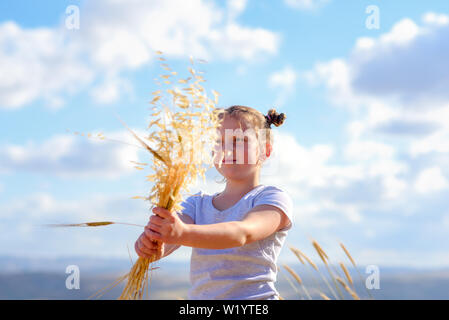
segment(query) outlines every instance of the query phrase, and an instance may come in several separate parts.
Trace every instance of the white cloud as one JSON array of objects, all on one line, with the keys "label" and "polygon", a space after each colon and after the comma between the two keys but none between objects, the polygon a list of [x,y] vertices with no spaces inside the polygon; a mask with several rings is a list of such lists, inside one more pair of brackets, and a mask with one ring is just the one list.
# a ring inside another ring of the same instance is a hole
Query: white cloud
[{"label": "white cloud", "polygon": [[[89,14],[87,23],[81,27],[83,40],[88,40],[92,47],[106,53],[107,58],[116,57],[117,62],[125,61],[127,66],[136,67],[141,65],[150,58],[154,50],[160,50],[170,56],[183,57],[190,55],[210,61],[214,59],[254,59],[257,55],[272,54],[276,53],[279,42],[279,35],[266,29],[246,27],[237,23],[233,20],[246,9],[246,1],[229,1],[225,10],[221,9],[213,2],[198,0],[194,0],[187,2],[181,0],[159,1],[134,1],[133,5],[124,6],[122,3],[103,0],[89,4],[82,10]],[[102,50],[112,36],[117,36],[121,34],[125,44],[130,44],[129,48],[119,39],[120,46],[112,45]],[[114,65],[114,61],[105,60],[105,65],[109,68]],[[94,59],[100,64],[104,59],[103,55],[98,59]],[[98,50],[91,50],[92,54]],[[225,19],[227,13],[229,19]]]},{"label": "white cloud", "polygon": [[449,83],[449,75],[446,71],[448,62],[443,52],[449,38],[449,25],[444,23],[430,23],[429,21],[444,21],[447,16],[430,13],[424,16],[424,24],[418,25],[408,17],[396,23],[390,31],[376,38],[363,37],[358,39],[348,59],[334,59],[324,63],[318,63],[313,71],[306,73],[306,78],[313,83],[324,83],[329,90],[333,101],[337,103],[351,107],[358,107],[366,105],[374,101],[401,106],[406,110],[434,108],[439,107],[449,102],[449,95],[446,89]]},{"label": "white cloud", "polygon": [[0,99],[0,108],[20,108],[41,98],[55,107],[61,107],[64,103],[66,96],[80,92],[96,80],[103,84],[92,90],[92,96],[100,103],[109,103],[120,98],[121,93],[128,91],[120,89],[119,83],[123,83],[122,72],[136,69],[153,61],[155,50],[162,50],[168,57],[184,58],[190,55],[210,61],[214,59],[235,60],[257,60],[277,53],[280,42],[279,35],[266,29],[247,27],[234,21],[246,9],[246,1],[229,1],[227,8],[220,8],[213,2],[201,0],[184,1],[180,0],[166,0],[150,1],[138,0],[125,4],[121,1],[101,1],[87,2],[80,8],[80,30],[67,30],[63,25],[53,28],[24,29],[13,22],[0,24]]},{"label": "white cloud", "polygon": [[414,183],[414,187],[416,191],[421,194],[426,194],[440,191],[449,188],[449,183],[439,167],[434,167],[432,168],[428,168],[419,173]]},{"label": "white cloud", "polygon": [[[403,265],[405,261],[421,266],[420,252],[397,255],[402,250],[401,245],[387,242],[392,239],[400,239],[413,243],[418,235],[429,243],[443,239],[444,232],[432,233],[432,229],[421,222],[427,220],[442,221],[440,209],[447,201],[448,178],[446,168],[449,163],[449,127],[447,121],[449,114],[449,97],[446,89],[449,75],[444,67],[447,63],[442,50],[447,44],[448,31],[444,15],[428,15],[423,23],[416,23],[409,19],[401,20],[388,32],[376,38],[360,38],[347,58],[337,58],[317,63],[313,70],[302,75],[312,85],[322,85],[326,88],[331,104],[349,111],[349,121],[346,127],[347,138],[341,147],[329,145],[329,150],[333,150],[329,157],[314,159],[311,147],[305,148],[291,137],[282,135],[275,141],[280,147],[280,169],[278,175],[266,177],[275,185],[283,185],[294,194],[297,227],[302,232],[306,232],[319,239],[326,238],[327,234],[340,234],[356,243],[362,238],[378,241],[375,248],[386,245],[392,253],[379,249],[363,248],[357,260],[371,264],[378,259],[382,263]],[[443,265],[439,251],[433,251],[427,255],[427,265]]]},{"label": "white cloud", "polygon": [[128,80],[119,78],[115,75],[112,75],[105,77],[104,82],[90,90],[90,94],[95,101],[102,104],[106,104],[111,103],[118,100],[124,91],[129,95],[133,95],[133,89],[131,84]]},{"label": "white cloud", "polygon": [[246,8],[248,0],[229,0],[227,1],[228,11],[228,18],[229,20],[233,20],[241,14]]},{"label": "white cloud", "polygon": [[270,75],[269,80],[269,85],[273,87],[278,87],[290,89],[295,85],[296,81],[296,72],[290,67],[286,67],[282,70],[274,73]]},{"label": "white cloud", "polygon": [[[98,140],[97,133],[93,133],[91,138],[65,134],[56,135],[43,142],[38,143],[30,141],[23,145],[3,145],[0,149],[0,172],[6,173],[17,172],[29,172],[42,173],[64,177],[97,177],[116,178],[124,174],[130,174],[135,166],[129,161],[139,161],[138,157],[139,145],[127,131],[104,133],[106,138],[125,142],[125,144],[114,141]],[[140,134],[139,130],[133,130]]]},{"label": "white cloud", "polygon": [[[449,75],[446,71],[448,63],[444,53],[444,48],[449,41],[449,25],[442,23],[429,23],[429,13],[424,18],[424,24],[418,25],[410,19],[404,19],[395,24],[390,32],[383,34],[377,39],[371,39],[371,45],[361,46],[359,41],[348,61],[348,66],[351,70],[351,87],[357,92],[376,97],[395,100],[402,104],[406,109],[437,107],[449,101],[449,96],[446,89],[449,83]],[[442,20],[448,16],[438,16],[437,21]]]},{"label": "white cloud", "polygon": [[361,161],[368,160],[378,160],[384,158],[392,158],[396,152],[392,146],[382,143],[374,141],[357,141],[355,140],[350,142],[345,146],[344,153],[346,159],[351,160]]},{"label": "white cloud", "polygon": [[[242,59],[247,61],[254,60],[260,60],[260,53],[265,54],[272,55],[276,54],[279,47],[280,40],[279,36],[270,31],[260,28],[252,29],[246,28],[234,23],[230,23],[220,30],[212,30],[208,36],[208,41],[213,49],[215,55],[225,60]],[[212,54],[208,54],[205,59],[212,60]]]},{"label": "white cloud", "polygon": [[449,104],[445,107],[434,110],[430,110],[421,113],[421,121],[426,121],[434,125],[435,129],[419,139],[411,141],[409,148],[409,151],[412,157],[434,152],[441,153],[449,153],[449,126],[447,120],[449,116]]},{"label": "white cloud", "polygon": [[380,46],[383,45],[388,46],[390,45],[397,48],[404,45],[408,44],[412,41],[418,36],[420,32],[420,28],[417,26],[413,20],[406,18],[396,23],[393,27],[391,31],[383,35],[379,38],[378,43]]},{"label": "white cloud", "polygon": [[284,0],[284,3],[288,6],[296,9],[303,10],[315,10],[322,7],[327,4],[331,0]]},{"label": "white cloud", "polygon": [[383,181],[384,191],[382,195],[384,199],[388,200],[393,199],[400,198],[407,189],[407,182],[396,177],[391,175],[384,178]]},{"label": "white cloud", "polygon": [[0,75],[0,108],[7,108],[11,109],[18,108],[40,98],[54,107],[61,107],[61,96],[76,92],[92,81],[94,74],[85,63],[81,62],[78,56],[79,50],[76,44],[65,42],[60,29],[39,28],[27,30],[21,28],[13,22],[6,22],[0,25],[0,67],[2,71]]},{"label": "white cloud", "polygon": [[313,70],[305,72],[302,76],[307,80],[309,84],[316,86],[321,84],[325,84],[333,103],[337,106],[342,106],[350,110],[355,110],[359,108],[360,102],[363,98],[356,95],[351,85],[351,71],[347,62],[342,59],[336,58],[324,63],[319,61],[315,66]]},{"label": "white cloud", "polygon": [[[404,175],[408,173],[409,169],[406,163],[395,159],[396,155],[395,149],[389,145],[373,141],[351,141],[343,151],[345,163],[337,162],[336,146],[330,145],[317,145],[307,148],[298,143],[292,135],[277,131],[274,137],[274,147],[273,156],[278,160],[272,160],[278,168],[270,168],[270,174],[264,174],[264,166],[262,170],[262,181],[266,184],[281,186],[288,190],[295,200],[296,221],[300,224],[304,223],[312,228],[325,228],[343,223],[359,223],[363,221],[367,210],[375,210],[379,212],[391,210],[396,204],[406,200],[406,191],[409,183]],[[384,202],[385,198],[390,202]]]},{"label": "white cloud", "polygon": [[423,15],[423,21],[428,24],[446,25],[449,24],[449,16],[444,14],[438,14],[433,12],[429,12]]},{"label": "white cloud", "polygon": [[446,89],[449,85],[449,74],[446,66],[448,62],[443,53],[449,38],[449,16],[435,13],[428,13],[423,16],[421,25],[407,18],[396,23],[390,31],[375,38],[360,37],[348,58],[333,59],[327,62],[319,62],[312,71],[304,73],[304,77],[312,85],[324,84],[328,91],[332,105],[348,109],[354,117],[346,128],[350,138],[374,140],[382,136],[389,138],[391,143],[397,146],[401,144],[411,157],[419,161],[419,157],[432,153],[449,153],[449,126],[446,120],[449,116],[449,95]]}]

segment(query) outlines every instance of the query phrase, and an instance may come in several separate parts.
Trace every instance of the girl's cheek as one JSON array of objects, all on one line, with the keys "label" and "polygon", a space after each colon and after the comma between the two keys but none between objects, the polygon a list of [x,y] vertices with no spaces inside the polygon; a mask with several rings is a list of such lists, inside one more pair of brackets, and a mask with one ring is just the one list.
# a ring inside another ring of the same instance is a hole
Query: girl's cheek
[{"label": "girl's cheek", "polygon": [[253,144],[248,144],[247,148],[246,146],[245,149],[245,164],[255,164],[257,163],[258,151],[257,146],[256,146]]},{"label": "girl's cheek", "polygon": [[251,150],[250,148],[248,163],[251,164],[257,164],[257,160],[259,155],[259,151],[257,146],[254,146]]},{"label": "girl's cheek", "polygon": [[214,164],[218,164],[221,163],[224,154],[223,153],[221,150],[215,150],[213,151],[212,152],[212,153]]}]

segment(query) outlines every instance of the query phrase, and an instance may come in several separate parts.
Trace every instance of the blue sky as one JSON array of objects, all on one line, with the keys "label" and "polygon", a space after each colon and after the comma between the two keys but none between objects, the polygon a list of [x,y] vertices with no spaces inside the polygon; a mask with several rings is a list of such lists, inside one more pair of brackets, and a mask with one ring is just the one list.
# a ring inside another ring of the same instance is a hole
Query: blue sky
[{"label": "blue sky", "polygon": [[[99,132],[123,141],[133,142],[114,115],[115,111],[134,129],[143,133],[149,120],[148,101],[156,87],[152,79],[162,73],[153,55],[156,50],[164,51],[171,68],[186,73],[190,55],[208,60],[200,68],[206,72],[206,89],[220,92],[219,106],[238,104],[251,106],[265,113],[272,107],[288,115],[285,124],[276,129],[274,171],[262,175],[262,183],[277,185],[291,193],[295,207],[295,227],[288,236],[288,242],[309,251],[308,235],[314,237],[330,252],[339,255],[338,241],[343,241],[359,262],[367,264],[437,267],[449,265],[449,201],[449,127],[446,120],[449,116],[449,69],[446,57],[449,52],[449,13],[445,1],[329,1],[299,0],[271,1],[240,0],[226,1],[134,1],[128,2],[94,1],[21,1],[0,2],[0,213],[2,221],[0,228],[0,255],[41,256],[101,255],[127,257],[140,230],[130,227],[114,226],[100,230],[59,230],[41,228],[39,224],[111,219],[144,224],[148,211],[147,204],[129,198],[151,190],[142,173],[133,169],[129,160],[148,160],[148,155],[132,147],[112,142],[94,142],[66,131]],[[80,13],[80,29],[66,29],[66,7],[76,4]],[[219,174],[211,168],[206,182],[193,187],[213,193],[222,189],[213,179]],[[378,6],[379,29],[367,29],[367,6]],[[189,251],[181,250],[173,259],[186,259]],[[284,250],[281,259],[291,259],[289,252]]]}]

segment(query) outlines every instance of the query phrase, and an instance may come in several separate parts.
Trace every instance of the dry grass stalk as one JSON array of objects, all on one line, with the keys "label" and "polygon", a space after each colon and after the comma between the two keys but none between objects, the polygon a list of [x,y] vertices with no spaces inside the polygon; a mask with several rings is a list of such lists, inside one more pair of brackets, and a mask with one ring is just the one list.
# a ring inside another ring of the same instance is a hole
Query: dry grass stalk
[{"label": "dry grass stalk", "polygon": [[[341,299],[344,299],[343,295],[337,284],[334,276],[331,270],[330,269],[327,261],[329,258],[327,255],[318,243],[314,240],[312,240],[312,244],[318,254],[323,262],[327,270],[338,293]],[[329,289],[331,288],[329,285]]]},{"label": "dry grass stalk", "polygon": [[344,245],[344,244],[340,242],[340,245],[346,255],[349,259],[356,270],[359,276],[359,278],[365,289],[370,298],[373,299],[372,295],[366,287],[363,277],[358,269],[356,264],[354,260],[347,249]]},{"label": "dry grass stalk", "polygon": [[353,281],[347,269],[343,263],[341,262],[340,261],[340,266],[344,273],[349,283],[353,286]]},{"label": "dry grass stalk", "polygon": [[313,268],[314,269],[317,271],[318,271],[318,268],[316,264],[306,255],[301,251],[298,249],[296,249],[297,251]]},{"label": "dry grass stalk", "polygon": [[332,300],[324,294],[325,293],[320,293],[320,296],[325,300]]},{"label": "dry grass stalk", "polygon": [[287,265],[285,263],[283,266],[292,276],[299,284],[302,288],[304,292],[310,301],[312,299],[308,291],[304,285],[302,280],[298,274],[292,269]]},{"label": "dry grass stalk", "polygon": [[317,271],[321,278],[324,282],[329,290],[335,298],[336,299],[338,299],[337,295],[329,283],[326,278],[319,269]]},{"label": "dry grass stalk", "polygon": [[346,248],[343,244],[344,243],[340,243],[340,245],[343,250],[355,268],[356,266],[356,264],[354,260],[347,249]]},{"label": "dry grass stalk", "polygon": [[[290,250],[293,252],[303,265],[305,264],[302,258],[304,258],[308,263],[315,271],[319,272],[319,270],[315,263],[306,255],[303,252],[296,248],[292,246],[290,246]],[[308,269],[310,268],[306,268],[308,273],[308,274],[314,282],[314,284],[318,287],[321,292],[322,290],[321,286],[319,282],[316,278],[314,274]]]},{"label": "dry grass stalk", "polygon": [[289,284],[294,290],[303,301],[304,299],[298,289],[290,279],[289,277],[285,276],[280,267],[278,266],[277,268],[280,274],[286,279]]},{"label": "dry grass stalk", "polygon": [[285,263],[283,266],[293,277],[299,284],[302,284],[302,281],[298,274],[292,269],[287,265]]},{"label": "dry grass stalk", "polygon": [[295,255],[298,259],[303,265],[305,264],[298,249],[294,248],[295,247],[290,246],[290,249]]},{"label": "dry grass stalk", "polygon": [[101,221],[103,222],[89,222],[73,224],[48,224],[44,226],[53,227],[93,227],[104,226],[114,224],[130,225],[133,226],[146,227],[142,225],[133,224],[129,223],[117,222],[105,221]]},{"label": "dry grass stalk", "polygon": [[327,255],[318,243],[314,240],[313,239],[312,244],[318,254],[325,265],[327,265],[327,261],[328,257]]},{"label": "dry grass stalk", "polygon": [[356,293],[351,289],[349,287],[344,281],[344,280],[339,277],[336,278],[336,279],[350,295],[356,300],[360,300],[360,299]]}]

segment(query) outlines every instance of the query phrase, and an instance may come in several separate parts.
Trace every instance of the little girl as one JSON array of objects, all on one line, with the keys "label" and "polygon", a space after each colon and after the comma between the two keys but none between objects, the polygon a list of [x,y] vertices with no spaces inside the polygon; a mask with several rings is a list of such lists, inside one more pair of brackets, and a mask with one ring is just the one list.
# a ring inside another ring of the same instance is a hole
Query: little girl
[{"label": "little girl", "polygon": [[[286,117],[272,109],[265,115],[252,108],[244,106],[233,106],[226,109],[221,113],[220,136],[214,153],[215,167],[226,180],[226,187],[222,192],[211,195],[199,192],[189,197],[181,204],[183,211],[172,213],[162,207],[155,207],[149,223],[134,245],[138,256],[149,258],[154,255],[159,259],[170,254],[182,245],[192,247],[190,278],[192,286],[188,294],[188,299],[280,299],[274,284],[277,272],[277,259],[287,234],[292,225],[292,200],[288,193],[274,186],[267,186],[259,183],[261,165],[270,155],[272,150],[271,125],[280,126]],[[236,141],[239,137],[228,133],[240,131],[243,127],[244,132],[251,131],[256,134],[243,137],[243,159],[237,159],[236,150]],[[159,250],[153,240],[158,240],[163,243]],[[227,138],[232,140],[230,150],[224,150],[229,144]],[[261,143],[261,132],[264,136]]]}]

